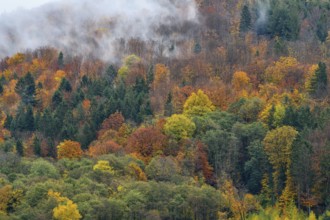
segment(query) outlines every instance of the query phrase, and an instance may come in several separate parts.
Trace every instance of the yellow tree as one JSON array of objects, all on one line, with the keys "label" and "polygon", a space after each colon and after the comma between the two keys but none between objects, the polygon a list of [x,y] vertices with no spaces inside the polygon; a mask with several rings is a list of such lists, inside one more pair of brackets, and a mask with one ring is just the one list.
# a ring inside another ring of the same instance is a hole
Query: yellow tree
[{"label": "yellow tree", "polygon": [[314,80],[315,82],[316,78],[316,74],[315,73],[318,68],[318,65],[312,65],[309,69],[305,77],[305,88],[307,92],[311,93],[313,90],[313,85],[312,87],[313,81]]},{"label": "yellow tree", "polygon": [[7,185],[0,188],[0,217],[2,213],[7,214],[8,208],[13,209],[14,209],[21,203],[23,196],[23,190],[19,189],[12,189],[14,188],[10,185]]},{"label": "yellow tree", "polygon": [[246,90],[250,82],[250,79],[246,72],[240,71],[234,73],[232,81],[232,85],[235,90],[238,91]]},{"label": "yellow tree", "polygon": [[78,142],[73,141],[69,140],[66,140],[62,142],[57,146],[57,155],[58,159],[67,158],[72,159],[77,158],[81,158],[83,151],[82,151],[80,143]]},{"label": "yellow tree", "polygon": [[115,173],[115,172],[111,166],[109,165],[109,161],[101,160],[99,160],[96,165],[93,166],[93,170],[95,171],[99,171],[108,173],[114,175]]},{"label": "yellow tree", "polygon": [[184,115],[173,114],[170,118],[168,118],[164,126],[164,128],[165,134],[175,138],[175,139],[179,140],[191,137],[193,134],[196,128],[194,122]]},{"label": "yellow tree", "polygon": [[295,58],[291,57],[281,57],[279,60],[272,65],[267,68],[265,72],[265,78],[268,83],[272,83],[280,86],[284,89],[295,87],[296,84],[301,80],[302,76],[302,72],[299,67],[299,63]]},{"label": "yellow tree", "polygon": [[269,103],[259,115],[259,119],[271,128],[274,127],[278,127],[283,125],[283,121],[285,116],[285,110],[286,110],[284,105],[280,103],[275,104]]},{"label": "yellow tree", "polygon": [[25,55],[21,53],[18,53],[14,55],[6,61],[9,66],[12,66],[20,64],[20,63],[24,62],[25,59]]},{"label": "yellow tree", "polygon": [[279,184],[279,180],[281,173],[283,169],[285,170],[286,180],[285,188],[282,193],[280,200],[281,203],[286,204],[290,203],[293,199],[294,195],[292,188],[293,188],[292,178],[290,173],[292,146],[294,141],[298,133],[293,127],[287,126],[283,126],[268,132],[263,142],[264,144],[265,151],[274,170],[273,176],[274,182],[274,190],[277,196],[280,194]]},{"label": "yellow tree", "polygon": [[123,62],[123,66],[118,70],[118,75],[123,79],[125,79],[127,76],[129,72],[132,67],[133,66],[137,64],[141,61],[141,58],[134,54],[132,54],[124,58]]},{"label": "yellow tree", "polygon": [[164,114],[164,106],[167,98],[170,91],[170,70],[163,64],[157,64],[156,63],[155,68],[154,80],[151,86],[151,104],[153,111],[157,114]]},{"label": "yellow tree", "polygon": [[211,112],[215,110],[215,107],[208,97],[202,90],[198,90],[197,95],[196,93],[192,93],[191,95],[186,101],[184,105],[184,108],[183,113],[189,117],[194,116],[201,116],[207,113]]},{"label": "yellow tree", "polygon": [[226,204],[232,213],[234,217],[234,219],[238,219],[243,220],[247,219],[247,215],[249,212],[258,210],[260,205],[258,203],[257,199],[251,194],[245,194],[244,196],[240,196],[238,191],[230,180],[225,180],[225,181],[222,187],[222,195]]},{"label": "yellow tree", "polygon": [[56,192],[54,192],[50,190],[48,193],[48,196],[55,199],[57,201],[58,205],[58,206],[53,209],[53,215],[54,219],[59,220],[78,220],[82,218],[82,217],[79,212],[77,205],[72,201],[66,197],[62,197],[60,193]]}]

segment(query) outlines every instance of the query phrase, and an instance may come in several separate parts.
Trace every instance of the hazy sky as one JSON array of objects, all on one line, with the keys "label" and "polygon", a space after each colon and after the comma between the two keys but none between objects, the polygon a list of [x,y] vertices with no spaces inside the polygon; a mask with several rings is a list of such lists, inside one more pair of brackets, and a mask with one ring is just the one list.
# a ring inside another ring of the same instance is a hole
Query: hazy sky
[{"label": "hazy sky", "polygon": [[0,0],[0,13],[6,12],[10,12],[19,8],[28,9],[30,9],[44,4],[49,2],[58,1],[58,0],[19,0]]}]

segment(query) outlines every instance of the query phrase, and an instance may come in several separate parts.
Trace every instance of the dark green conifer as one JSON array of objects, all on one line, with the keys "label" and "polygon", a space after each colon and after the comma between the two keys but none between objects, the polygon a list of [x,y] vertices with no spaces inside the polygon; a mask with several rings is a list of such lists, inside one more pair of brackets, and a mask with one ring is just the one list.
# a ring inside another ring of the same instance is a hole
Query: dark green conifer
[{"label": "dark green conifer", "polygon": [[241,12],[240,27],[239,25],[240,32],[245,32],[249,30],[250,30],[251,26],[251,16],[248,5],[244,5]]}]

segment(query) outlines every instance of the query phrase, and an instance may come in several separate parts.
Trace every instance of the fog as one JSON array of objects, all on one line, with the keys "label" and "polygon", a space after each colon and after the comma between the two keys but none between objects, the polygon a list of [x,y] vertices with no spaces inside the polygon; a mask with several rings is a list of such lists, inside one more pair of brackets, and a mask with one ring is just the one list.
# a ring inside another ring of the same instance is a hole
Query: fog
[{"label": "fog", "polygon": [[[155,43],[168,48],[185,38],[192,38],[199,24],[199,19],[198,10],[194,0],[66,0],[54,3],[50,3],[30,10],[20,10],[12,13],[2,14],[0,17],[0,58],[11,55],[18,52],[23,52],[28,49],[35,49],[46,46],[54,47],[60,50],[68,52],[72,55],[95,56],[105,60],[114,59],[118,59],[118,42],[125,42],[132,38]],[[170,56],[179,53],[180,49],[176,47],[175,50],[171,49],[163,54]]]}]

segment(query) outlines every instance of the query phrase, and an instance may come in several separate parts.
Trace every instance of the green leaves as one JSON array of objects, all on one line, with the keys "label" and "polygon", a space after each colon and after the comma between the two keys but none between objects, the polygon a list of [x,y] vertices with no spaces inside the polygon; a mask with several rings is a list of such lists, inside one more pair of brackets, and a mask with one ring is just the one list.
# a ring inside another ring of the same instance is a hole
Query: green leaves
[{"label": "green leaves", "polygon": [[215,110],[215,107],[208,97],[202,90],[198,90],[197,95],[196,93],[192,93],[192,94],[187,100],[184,105],[184,109],[183,111],[184,115],[189,116],[187,117],[197,116],[201,116],[206,114]]},{"label": "green leaves", "polygon": [[195,124],[187,117],[185,115],[181,115],[175,114],[168,118],[164,127],[165,133],[165,134],[170,136],[174,138],[175,139],[179,140],[187,138],[192,137],[193,134],[196,128]]}]

